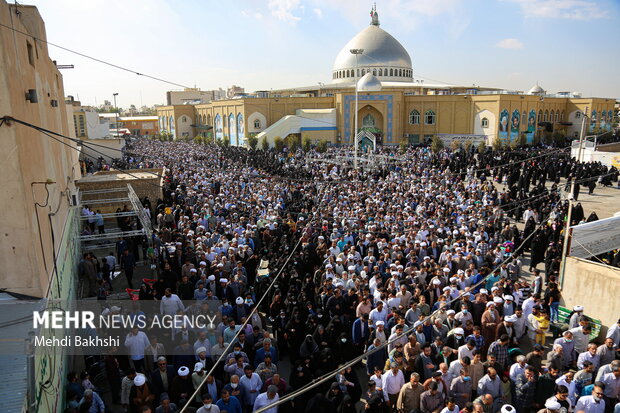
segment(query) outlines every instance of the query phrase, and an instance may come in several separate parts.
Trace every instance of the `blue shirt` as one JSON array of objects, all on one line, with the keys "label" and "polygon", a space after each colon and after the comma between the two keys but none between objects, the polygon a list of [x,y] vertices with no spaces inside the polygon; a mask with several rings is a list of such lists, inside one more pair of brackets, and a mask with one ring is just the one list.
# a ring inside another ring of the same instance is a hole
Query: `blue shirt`
[{"label": "blue shirt", "polygon": [[234,396],[230,396],[228,403],[225,403],[223,399],[219,399],[216,403],[220,410],[221,411],[225,410],[229,413],[242,413],[242,410],[241,405],[238,399]]}]

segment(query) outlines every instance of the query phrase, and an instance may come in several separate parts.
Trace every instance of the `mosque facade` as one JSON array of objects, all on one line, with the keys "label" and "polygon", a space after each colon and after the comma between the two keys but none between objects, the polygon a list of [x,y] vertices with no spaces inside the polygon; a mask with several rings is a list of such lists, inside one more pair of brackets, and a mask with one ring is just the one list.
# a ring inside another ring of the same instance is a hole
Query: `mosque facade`
[{"label": "mosque facade", "polygon": [[416,78],[410,55],[397,39],[381,28],[377,12],[373,9],[370,25],[353,37],[336,56],[331,75],[331,83],[243,95],[233,99],[212,101],[205,104],[164,106],[158,107],[159,129],[171,133],[176,139],[202,136],[206,138],[226,140],[232,145],[245,145],[248,137],[253,135],[272,144],[275,138],[318,141],[325,140],[334,145],[349,145],[353,143],[355,112],[355,86],[358,81],[358,127],[371,131],[383,145],[418,144],[439,136],[445,141],[455,140],[492,143],[496,138],[506,142],[524,138],[529,142],[558,131],[569,137],[578,136],[587,113],[586,132],[610,130],[614,117],[615,98],[584,97],[570,92],[549,93],[537,84],[526,93],[474,86],[432,84]]}]

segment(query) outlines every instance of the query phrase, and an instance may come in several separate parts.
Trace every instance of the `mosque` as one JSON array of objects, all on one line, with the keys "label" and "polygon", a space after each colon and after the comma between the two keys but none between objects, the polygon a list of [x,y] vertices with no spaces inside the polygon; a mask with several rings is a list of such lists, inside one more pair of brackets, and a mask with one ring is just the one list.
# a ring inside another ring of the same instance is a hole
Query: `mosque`
[{"label": "mosque", "polygon": [[[589,115],[587,129],[611,130],[615,102],[613,98],[584,98],[579,94],[568,92],[549,93],[537,84],[526,93],[485,87],[433,84],[416,78],[410,55],[400,42],[381,27],[377,10],[373,7],[370,24],[351,39],[336,56],[331,75],[331,83],[277,90],[261,91],[228,99],[193,105],[158,106],[159,130],[171,133],[175,138],[191,138],[197,136],[228,141],[232,145],[245,145],[250,135],[273,144],[275,138],[317,141],[324,140],[333,145],[351,145],[354,141],[354,123],[357,119],[357,131],[369,131],[376,143],[385,145],[414,144],[428,141],[438,135],[446,144],[454,140],[491,143],[497,138],[507,142],[525,138],[531,143],[536,137],[559,131],[568,136],[577,136],[582,126],[584,112]],[[358,96],[356,118],[356,83]]]}]

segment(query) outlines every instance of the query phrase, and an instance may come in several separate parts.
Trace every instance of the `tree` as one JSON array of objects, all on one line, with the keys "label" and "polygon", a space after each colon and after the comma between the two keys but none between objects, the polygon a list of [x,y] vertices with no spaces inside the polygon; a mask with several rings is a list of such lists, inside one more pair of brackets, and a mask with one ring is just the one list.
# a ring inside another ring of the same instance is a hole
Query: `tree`
[{"label": "tree", "polygon": [[554,132],[552,137],[554,145],[558,147],[563,147],[565,144],[565,138],[566,136],[564,131],[559,130]]},{"label": "tree", "polygon": [[499,151],[501,150],[503,146],[503,142],[502,141],[499,137],[495,137],[495,138],[492,143],[492,149],[495,151]]},{"label": "tree", "polygon": [[265,152],[266,151],[269,149],[269,143],[266,136],[265,136],[262,141],[262,148]]},{"label": "tree", "polygon": [[230,145],[230,141],[228,137],[228,136],[225,135],[223,140],[222,142],[222,146],[225,147],[229,147]]},{"label": "tree", "polygon": [[404,140],[400,142],[400,152],[401,154],[405,154],[407,151],[408,147],[408,143]]},{"label": "tree", "polygon": [[450,145],[451,149],[455,152],[459,150],[461,147],[461,145],[459,141],[453,140]]},{"label": "tree", "polygon": [[322,153],[326,152],[328,147],[327,142],[326,140],[319,140],[317,144],[317,151],[321,153]]},{"label": "tree", "polygon": [[487,148],[486,142],[483,139],[478,145],[477,149],[480,154],[482,154],[486,152]]},{"label": "tree", "polygon": [[202,144],[203,142],[203,137],[200,135],[198,135],[193,138],[193,142],[197,144]]},{"label": "tree", "polygon": [[302,147],[304,151],[304,152],[308,152],[311,150],[312,144],[310,138],[306,137],[304,137],[302,143]]},{"label": "tree", "polygon": [[434,153],[438,153],[444,148],[444,144],[442,140],[437,136],[434,136],[431,141],[431,149]]},{"label": "tree", "polygon": [[282,152],[282,151],[284,147],[284,143],[283,139],[279,136],[275,136],[277,137],[274,137],[274,147],[277,153],[278,152]]},{"label": "tree", "polygon": [[255,136],[251,136],[249,137],[248,138],[248,143],[249,147],[253,150],[255,150],[258,144],[258,138]]}]

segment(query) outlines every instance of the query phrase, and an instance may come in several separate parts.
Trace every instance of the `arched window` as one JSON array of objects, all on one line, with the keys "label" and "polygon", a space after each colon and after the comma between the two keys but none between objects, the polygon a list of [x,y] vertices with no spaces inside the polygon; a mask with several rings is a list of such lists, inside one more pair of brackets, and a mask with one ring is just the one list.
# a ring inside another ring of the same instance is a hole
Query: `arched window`
[{"label": "arched window", "polygon": [[390,73],[389,76],[393,76],[393,70],[391,67],[389,73]]},{"label": "arched window", "polygon": [[401,77],[402,77],[402,69],[399,69],[398,72],[398,76]]},{"label": "arched window", "polygon": [[481,127],[483,128],[487,128],[489,126],[489,122],[487,118],[485,117],[486,118],[482,118],[481,123]]},{"label": "arched window", "polygon": [[549,120],[550,122],[554,122],[554,112],[555,111],[551,110]]},{"label": "arched window", "polygon": [[259,119],[255,119],[254,122],[254,128],[257,129],[261,129],[261,121]]},{"label": "arched window", "polygon": [[558,122],[559,120],[560,111],[559,110],[555,112],[555,122]]},{"label": "arched window", "polygon": [[436,121],[436,116],[434,111],[430,110],[429,110],[425,112],[425,124],[428,125],[434,125]]},{"label": "arched window", "polygon": [[549,117],[549,112],[546,110],[544,114],[544,121],[547,122]]},{"label": "arched window", "polygon": [[564,121],[565,119],[565,112],[563,109],[560,116],[560,121]]},{"label": "arched window", "polygon": [[383,75],[383,71],[382,68],[379,68],[378,71],[378,75],[381,76]]},{"label": "arched window", "polygon": [[374,68],[372,72],[374,77],[375,76],[377,75],[377,70],[375,69]]},{"label": "arched window", "polygon": [[209,113],[207,116],[207,122],[206,124],[211,126],[212,125],[211,120],[211,116]]},{"label": "arched window", "polygon": [[420,122],[420,113],[416,110],[412,110],[409,115],[409,123],[413,125],[418,125]]},{"label": "arched window", "polygon": [[543,114],[542,110],[539,110],[537,120],[538,118],[538,122],[542,122],[543,120]]}]

